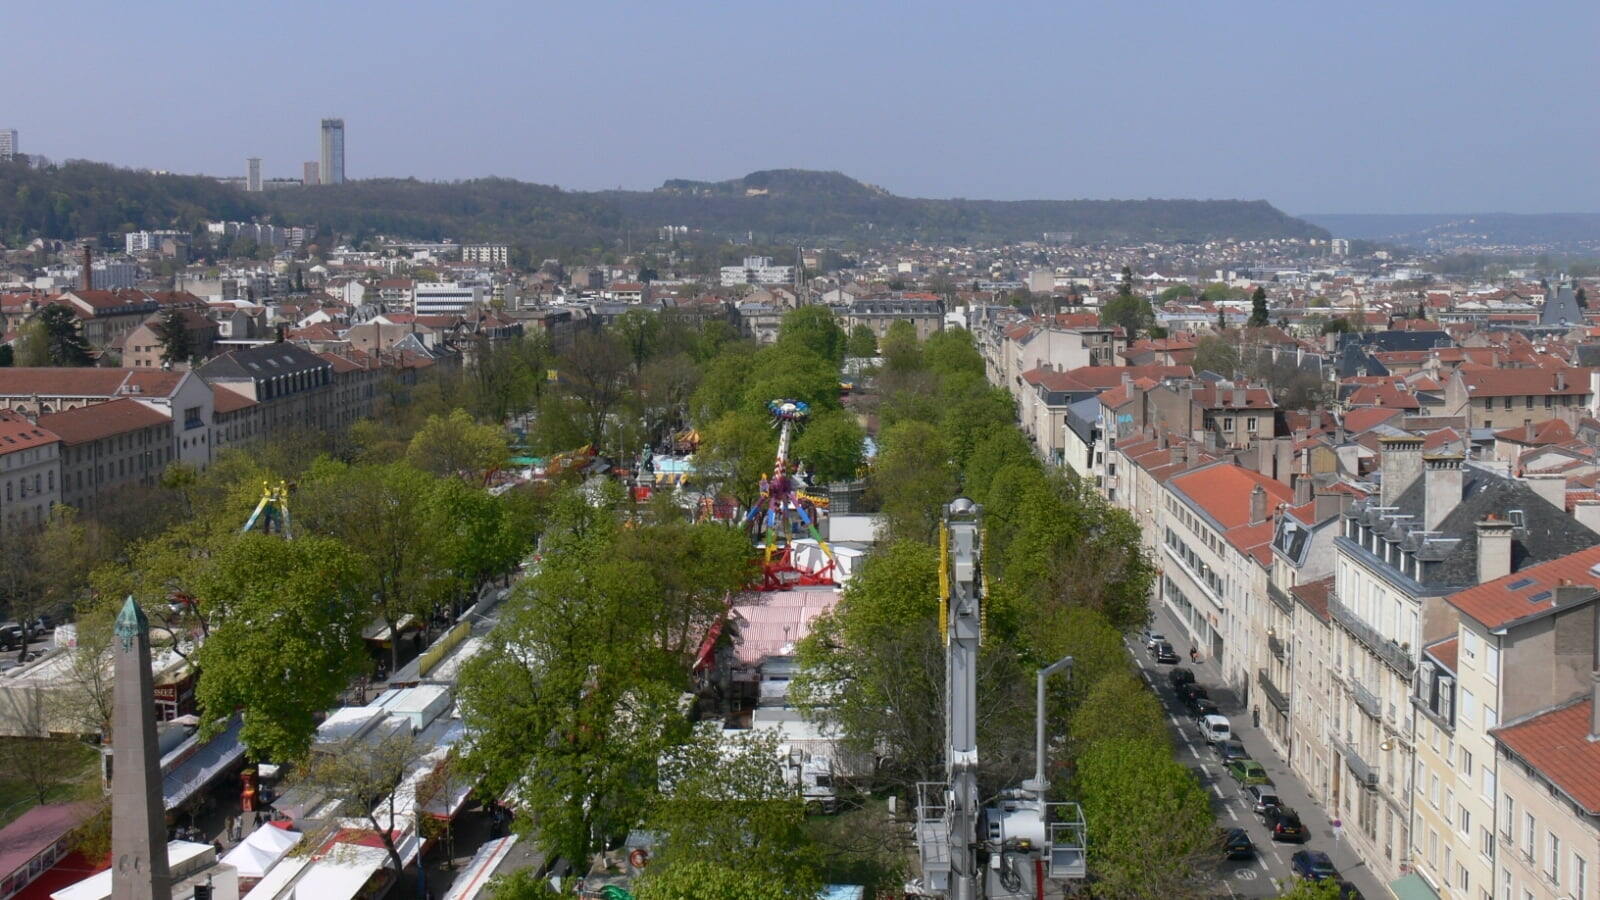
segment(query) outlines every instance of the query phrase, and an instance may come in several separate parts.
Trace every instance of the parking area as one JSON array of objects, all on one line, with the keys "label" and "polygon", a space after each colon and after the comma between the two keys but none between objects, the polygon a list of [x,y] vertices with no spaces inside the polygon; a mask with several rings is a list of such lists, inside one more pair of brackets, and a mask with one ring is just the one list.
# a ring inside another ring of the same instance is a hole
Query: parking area
[{"label": "parking area", "polygon": [[[1189,642],[1186,633],[1165,610],[1158,610],[1151,630],[1164,634],[1178,650],[1180,661],[1175,665],[1157,663],[1139,636],[1127,638],[1128,648],[1140,670],[1159,697],[1173,731],[1179,760],[1193,768],[1211,794],[1219,827],[1244,829],[1257,849],[1253,860],[1218,860],[1216,895],[1249,898],[1275,898],[1294,878],[1290,864],[1292,854],[1302,849],[1327,853],[1342,879],[1351,883],[1368,900],[1389,897],[1388,889],[1369,873],[1350,846],[1336,835],[1332,822],[1251,721],[1250,713],[1224,685],[1217,667],[1203,656],[1197,664],[1188,659]],[[1169,672],[1178,666],[1190,670],[1230,725],[1233,739],[1239,741],[1248,757],[1261,765],[1283,805],[1298,813],[1307,835],[1304,843],[1275,842],[1238,781],[1227,772],[1217,753],[1205,741],[1200,725],[1169,681]]]}]

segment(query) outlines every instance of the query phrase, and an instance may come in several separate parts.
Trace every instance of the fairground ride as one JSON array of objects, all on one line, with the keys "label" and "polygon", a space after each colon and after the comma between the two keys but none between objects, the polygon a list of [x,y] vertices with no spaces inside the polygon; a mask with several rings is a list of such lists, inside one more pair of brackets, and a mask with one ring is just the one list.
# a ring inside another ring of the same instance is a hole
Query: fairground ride
[{"label": "fairground ride", "polygon": [[289,490],[286,482],[280,480],[276,486],[264,481],[260,500],[242,528],[240,533],[247,533],[259,524],[264,533],[280,535],[286,539],[292,539],[292,525],[288,502]]},{"label": "fairground ride", "polygon": [[[817,528],[817,511],[828,506],[828,497],[805,493],[796,465],[788,458],[793,435],[809,416],[809,404],[796,400],[773,400],[767,405],[775,427],[779,429],[779,443],[771,474],[762,476],[759,496],[745,516],[745,524],[753,542],[763,546],[761,590],[782,590],[805,585],[830,585],[835,583],[836,561],[832,550]],[[814,540],[827,560],[822,567],[809,570],[797,566],[792,540],[800,526]]]}]

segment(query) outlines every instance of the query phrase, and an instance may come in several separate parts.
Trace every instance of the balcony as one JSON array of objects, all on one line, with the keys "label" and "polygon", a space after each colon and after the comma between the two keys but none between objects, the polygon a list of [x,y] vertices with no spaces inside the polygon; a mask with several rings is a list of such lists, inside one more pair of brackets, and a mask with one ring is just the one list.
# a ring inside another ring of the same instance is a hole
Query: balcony
[{"label": "balcony", "polygon": [[1387,665],[1409,680],[1414,672],[1416,664],[1408,649],[1402,648],[1397,642],[1383,638],[1381,634],[1335,596],[1330,594],[1328,604],[1330,614],[1335,621],[1358,641]]},{"label": "balcony", "polygon": [[1381,720],[1383,710],[1381,701],[1357,679],[1350,677],[1345,681],[1352,697],[1365,713],[1374,719]]},{"label": "balcony", "polygon": [[1333,737],[1332,743],[1360,782],[1367,787],[1374,788],[1378,785],[1379,776],[1356,751],[1352,743]]},{"label": "balcony", "polygon": [[1286,592],[1269,582],[1268,585],[1268,593],[1269,597],[1284,613],[1292,616],[1294,612],[1294,601]]},{"label": "balcony", "polygon": [[1278,638],[1275,634],[1269,633],[1267,637],[1267,646],[1274,657],[1280,662],[1285,661],[1286,646],[1282,640]]},{"label": "balcony", "polygon": [[1281,713],[1288,713],[1290,708],[1289,698],[1274,684],[1268,674],[1267,669],[1258,669],[1257,678],[1258,685],[1270,704]]}]

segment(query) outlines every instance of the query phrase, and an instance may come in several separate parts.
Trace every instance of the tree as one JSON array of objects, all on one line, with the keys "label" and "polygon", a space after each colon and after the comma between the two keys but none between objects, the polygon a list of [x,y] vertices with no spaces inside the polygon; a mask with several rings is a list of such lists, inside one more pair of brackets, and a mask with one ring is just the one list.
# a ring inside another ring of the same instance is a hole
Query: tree
[{"label": "tree", "polygon": [[1032,446],[1018,428],[1006,427],[989,432],[969,455],[963,474],[963,493],[977,502],[987,504],[989,489],[997,473],[1011,465],[1018,465],[1036,471],[1040,468]]},{"label": "tree", "polygon": [[72,749],[69,742],[51,737],[54,718],[51,698],[45,691],[29,687],[17,687],[0,696],[0,710],[6,718],[11,731],[0,742],[0,772],[6,773],[6,777],[23,785],[34,802],[41,805],[49,801],[52,791],[61,784],[68,769],[62,762]]},{"label": "tree", "polygon": [[297,535],[294,541],[252,532],[224,547],[196,584],[202,597],[226,612],[196,655],[205,674],[196,688],[203,732],[213,732],[236,711],[242,711],[241,739],[254,758],[289,762],[303,758],[316,729],[316,714],[334,704],[351,679],[367,668],[361,637],[362,613],[360,560],[335,541],[312,535]]},{"label": "tree", "polygon": [[603,446],[606,426],[623,399],[629,383],[629,356],[610,334],[582,332],[575,338],[572,348],[562,357],[561,368],[569,394],[576,403],[584,440],[597,447]]},{"label": "tree", "polygon": [[19,336],[16,342],[15,365],[22,367],[46,367],[51,365],[50,346],[50,334],[45,322],[35,316],[21,327]]},{"label": "tree", "polygon": [[846,335],[836,323],[830,308],[820,305],[799,306],[785,313],[781,321],[778,338],[778,344],[790,343],[797,345],[829,362],[836,368],[842,363],[846,353]]},{"label": "tree", "polygon": [[1142,737],[1100,740],[1078,757],[1075,784],[1086,820],[1094,823],[1094,850],[1089,859],[1098,898],[1135,898],[1186,895],[1204,869],[1199,857],[1213,845],[1214,827],[1208,796],[1188,768],[1174,760],[1167,742]]},{"label": "tree", "polygon": [[433,519],[434,485],[430,476],[404,463],[350,466],[327,461],[309,472],[299,491],[299,522],[304,528],[336,539],[359,560],[365,596],[372,598],[365,612],[384,621],[390,634],[390,672],[399,668],[400,621],[410,615],[426,621],[452,579],[440,560],[441,535],[423,527]]},{"label": "tree", "polygon": [[548,883],[539,878],[536,869],[529,867],[494,876],[487,885],[488,896],[493,900],[554,900],[558,896]]},{"label": "tree", "polygon": [[165,363],[171,365],[187,362],[193,353],[188,327],[182,311],[172,307],[160,316],[152,328],[162,349],[161,360]]},{"label": "tree", "polygon": [[1352,331],[1352,326],[1348,318],[1341,316],[1330,319],[1322,324],[1319,334],[1346,333]]},{"label": "tree", "polygon": [[647,872],[652,877],[668,874],[676,865],[706,863],[758,873],[786,889],[785,898],[811,900],[821,886],[815,870],[814,854],[804,831],[805,804],[798,785],[787,782],[780,768],[780,735],[772,730],[760,730],[724,738],[719,723],[710,723],[713,727],[700,726],[687,741],[662,758],[658,776],[663,790],[645,815],[645,824],[662,837],[662,849]]},{"label": "tree", "polygon": [[88,345],[82,335],[79,323],[71,308],[61,304],[51,303],[43,306],[38,312],[36,317],[43,327],[43,335],[48,365],[64,367],[71,366],[86,366],[92,362]]},{"label": "tree", "polygon": [[[1166,722],[1162,708],[1154,693],[1124,665],[1121,669],[1106,672],[1093,681],[1082,701],[1074,711],[1068,732],[1082,750],[1103,740],[1138,739],[1159,739],[1165,734]],[[1082,682],[1094,673],[1074,671],[1074,680]]]},{"label": "tree", "polygon": [[871,328],[864,324],[858,324],[851,329],[847,345],[847,357],[869,359],[877,356],[877,339]]},{"label": "tree", "polygon": [[[397,818],[395,810],[396,795],[408,784],[415,786],[416,772],[427,764],[433,747],[405,728],[373,742],[360,738],[351,738],[339,745],[314,752],[300,773],[298,783],[343,801],[342,813],[365,822],[388,854],[397,881],[403,878],[405,866],[395,838],[397,823],[403,831],[405,823]],[[425,879],[424,865],[418,864],[418,879]]]},{"label": "tree", "polygon": [[896,320],[889,327],[884,337],[879,343],[879,351],[885,362],[885,368],[891,372],[924,369],[920,344],[914,327],[910,322],[903,320]]},{"label": "tree", "polygon": [[407,448],[406,459],[413,467],[436,476],[465,478],[470,481],[480,481],[488,473],[504,465],[510,454],[505,430],[497,425],[478,425],[464,409],[456,408],[446,416],[430,416],[412,438]]},{"label": "tree", "polygon": [[935,535],[944,505],[955,497],[957,485],[956,473],[942,435],[934,425],[918,421],[903,421],[882,432],[880,451],[871,471],[869,489],[880,504],[888,534],[892,537],[931,541]]},{"label": "tree", "polygon": [[701,431],[701,441],[694,457],[696,476],[714,492],[731,495],[748,508],[757,498],[762,475],[770,475],[776,452],[776,442],[772,430],[763,418],[753,413],[729,411]]},{"label": "tree", "polygon": [[792,457],[804,463],[811,471],[814,483],[821,484],[855,479],[862,464],[865,433],[852,414],[846,411],[836,411],[819,415],[804,425],[794,443]]},{"label": "tree", "polygon": [[1222,336],[1206,336],[1199,339],[1192,365],[1196,371],[1209,371],[1231,378],[1239,370],[1240,358],[1237,343]]},{"label": "tree", "polygon": [[1296,879],[1288,888],[1278,895],[1279,900],[1341,900],[1348,895],[1337,879],[1325,879]]},{"label": "tree", "polygon": [[1248,327],[1263,327],[1268,324],[1269,316],[1266,292],[1264,286],[1258,285],[1252,295],[1252,312],[1248,322]]},{"label": "tree", "polygon": [[1100,324],[1107,326],[1121,326],[1128,334],[1131,339],[1141,333],[1149,330],[1155,325],[1154,313],[1148,300],[1144,297],[1130,294],[1120,295],[1108,301],[1102,306],[1100,314]]},{"label": "tree", "polygon": [[613,322],[610,329],[616,340],[626,351],[635,376],[642,374],[645,365],[654,354],[660,339],[662,330],[660,319],[656,313],[641,308],[627,310]]},{"label": "tree", "polygon": [[687,860],[661,872],[651,872],[639,884],[639,900],[797,900],[803,896],[789,886],[772,880],[763,874],[736,864],[722,864],[703,861]]}]

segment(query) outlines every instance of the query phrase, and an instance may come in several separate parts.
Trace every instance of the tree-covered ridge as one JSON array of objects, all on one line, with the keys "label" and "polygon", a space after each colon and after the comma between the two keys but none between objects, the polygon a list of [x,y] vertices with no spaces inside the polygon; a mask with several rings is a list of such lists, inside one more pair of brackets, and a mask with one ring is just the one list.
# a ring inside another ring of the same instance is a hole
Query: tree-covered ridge
[{"label": "tree-covered ridge", "polygon": [[1045,231],[1073,233],[1079,240],[1202,240],[1218,238],[1327,237],[1326,231],[1281,213],[1265,201],[1211,200],[1125,200],[1008,201],[903,198],[835,172],[773,169],[722,182],[669,181],[658,190],[582,192],[499,177],[435,183],[414,179],[368,179],[333,185],[249,194],[206,177],[157,174],[80,161],[37,168],[19,161],[0,164],[0,238],[11,241],[39,236],[67,239],[155,228],[193,229],[202,219],[245,219],[269,215],[284,223],[313,225],[356,236],[384,233],[426,239],[498,240],[551,251],[597,247],[667,225],[687,226],[713,238],[755,234],[770,242],[813,240],[865,243],[912,239],[951,242],[1039,239]]}]

